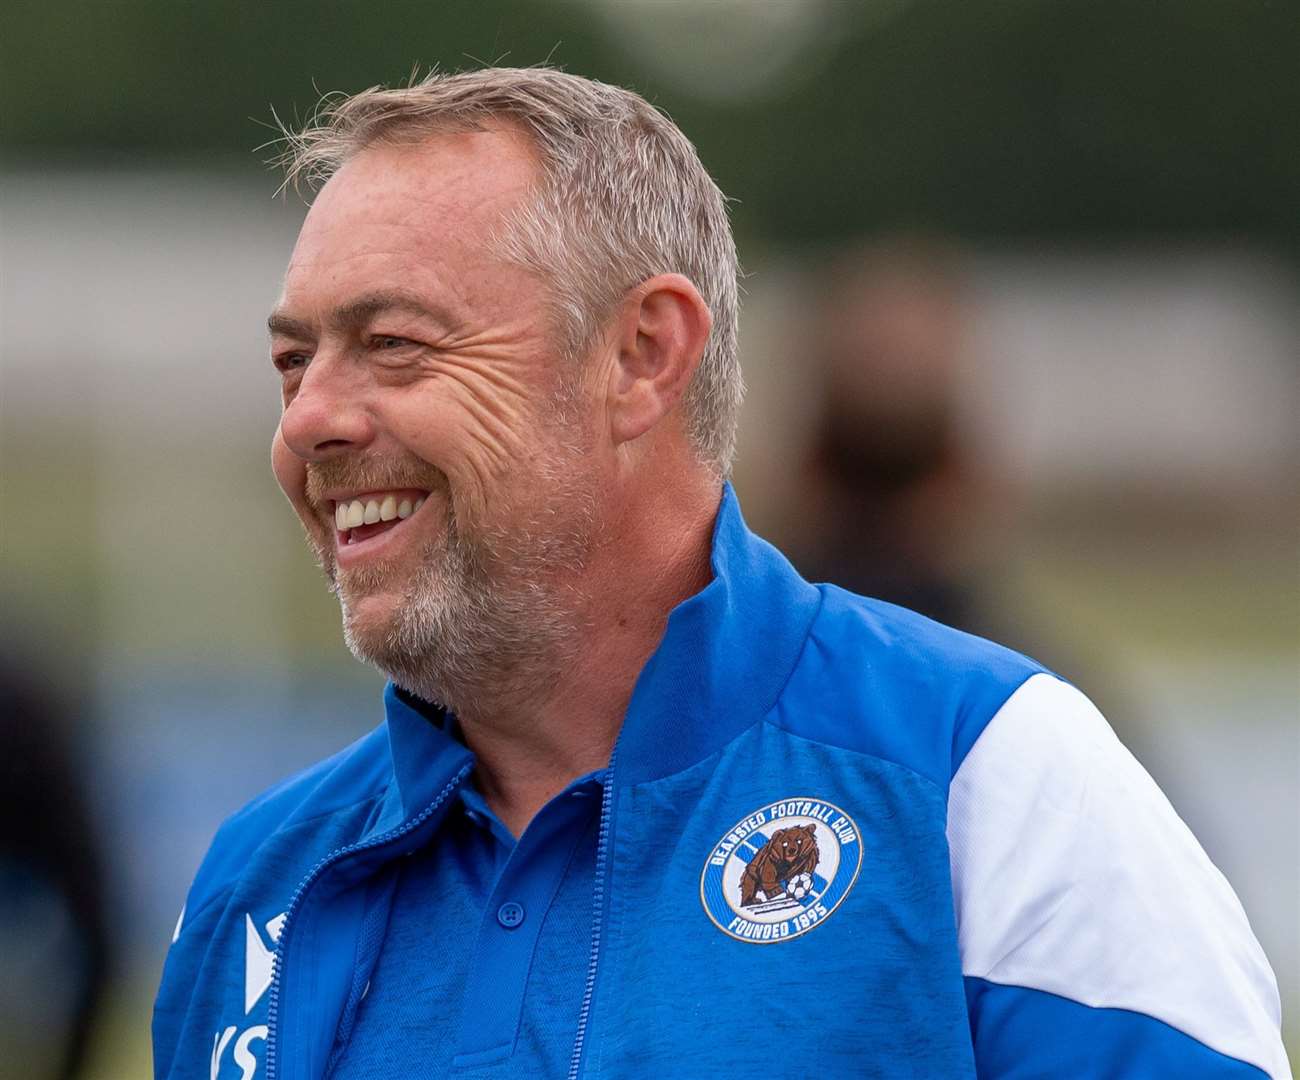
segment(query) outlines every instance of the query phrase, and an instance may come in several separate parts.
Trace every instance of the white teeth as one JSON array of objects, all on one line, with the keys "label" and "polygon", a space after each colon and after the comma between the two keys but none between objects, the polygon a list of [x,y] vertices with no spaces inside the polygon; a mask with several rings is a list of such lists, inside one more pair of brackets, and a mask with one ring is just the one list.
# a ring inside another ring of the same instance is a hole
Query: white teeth
[{"label": "white teeth", "polygon": [[399,502],[397,494],[390,493],[365,500],[358,499],[337,502],[334,515],[336,528],[341,532],[363,525],[409,518],[426,500],[422,495],[413,501],[410,497],[402,497]]}]

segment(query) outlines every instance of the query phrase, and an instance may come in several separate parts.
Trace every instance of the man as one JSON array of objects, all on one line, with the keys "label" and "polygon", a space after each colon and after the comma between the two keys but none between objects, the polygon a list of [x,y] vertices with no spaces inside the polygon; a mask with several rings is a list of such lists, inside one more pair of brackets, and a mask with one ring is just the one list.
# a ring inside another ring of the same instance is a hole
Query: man
[{"label": "man", "polygon": [[875,1076],[1286,1076],[1274,981],[1235,897],[1157,790],[1081,694],[1024,658],[882,603],[807,584],[745,527],[727,478],[741,387],[736,357],[736,263],[723,200],[680,131],[634,94],[554,71],[489,69],[338,100],[289,146],[289,175],[323,183],[297,243],[270,326],[284,409],[273,452],[275,470],[339,598],[350,649],[389,675],[384,725],[352,747],[267,793],[224,824],[189,894],[166,965],[154,1019],[158,1077]]}]

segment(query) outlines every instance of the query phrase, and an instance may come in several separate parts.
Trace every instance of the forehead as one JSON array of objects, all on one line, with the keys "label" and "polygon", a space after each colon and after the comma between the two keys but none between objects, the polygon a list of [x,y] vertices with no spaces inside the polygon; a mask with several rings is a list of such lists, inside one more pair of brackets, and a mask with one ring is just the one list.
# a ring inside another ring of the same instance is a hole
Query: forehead
[{"label": "forehead", "polygon": [[505,215],[523,202],[536,175],[534,156],[523,135],[508,129],[494,129],[433,135],[415,144],[370,146],[345,163],[320,191],[305,220],[286,273],[283,302],[288,306],[311,308],[346,299],[349,293],[385,288],[434,289],[461,294],[473,291],[476,278],[495,266],[488,242]]}]

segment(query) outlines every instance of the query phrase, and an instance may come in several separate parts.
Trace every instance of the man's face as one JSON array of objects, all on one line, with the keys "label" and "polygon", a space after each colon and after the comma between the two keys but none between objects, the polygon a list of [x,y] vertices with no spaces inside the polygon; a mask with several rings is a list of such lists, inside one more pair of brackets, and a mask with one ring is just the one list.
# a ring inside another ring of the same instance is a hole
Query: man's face
[{"label": "man's face", "polygon": [[417,146],[373,147],[353,158],[324,186],[307,217],[289,265],[282,298],[271,320],[273,360],[282,375],[284,409],[273,447],[274,472],[303,523],[343,607],[345,634],[353,651],[414,691],[460,707],[476,681],[526,675],[529,660],[555,647],[571,630],[576,585],[593,529],[592,418],[553,344],[542,281],[492,254],[491,233],[524,198],[535,168],[523,140],[507,131],[439,135]]}]

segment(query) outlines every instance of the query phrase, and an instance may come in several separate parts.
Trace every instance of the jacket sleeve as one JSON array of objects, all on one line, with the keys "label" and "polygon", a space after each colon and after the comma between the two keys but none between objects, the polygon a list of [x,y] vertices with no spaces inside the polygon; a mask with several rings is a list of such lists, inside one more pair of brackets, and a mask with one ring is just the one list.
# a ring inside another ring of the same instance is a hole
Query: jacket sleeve
[{"label": "jacket sleeve", "polygon": [[1281,1039],[1277,983],[1235,894],[1146,772],[1124,748],[1095,707],[1076,689],[1048,674],[1026,680],[989,722],[953,776],[949,794],[948,831],[960,952],[978,1073],[990,1077],[1291,1077]]}]

